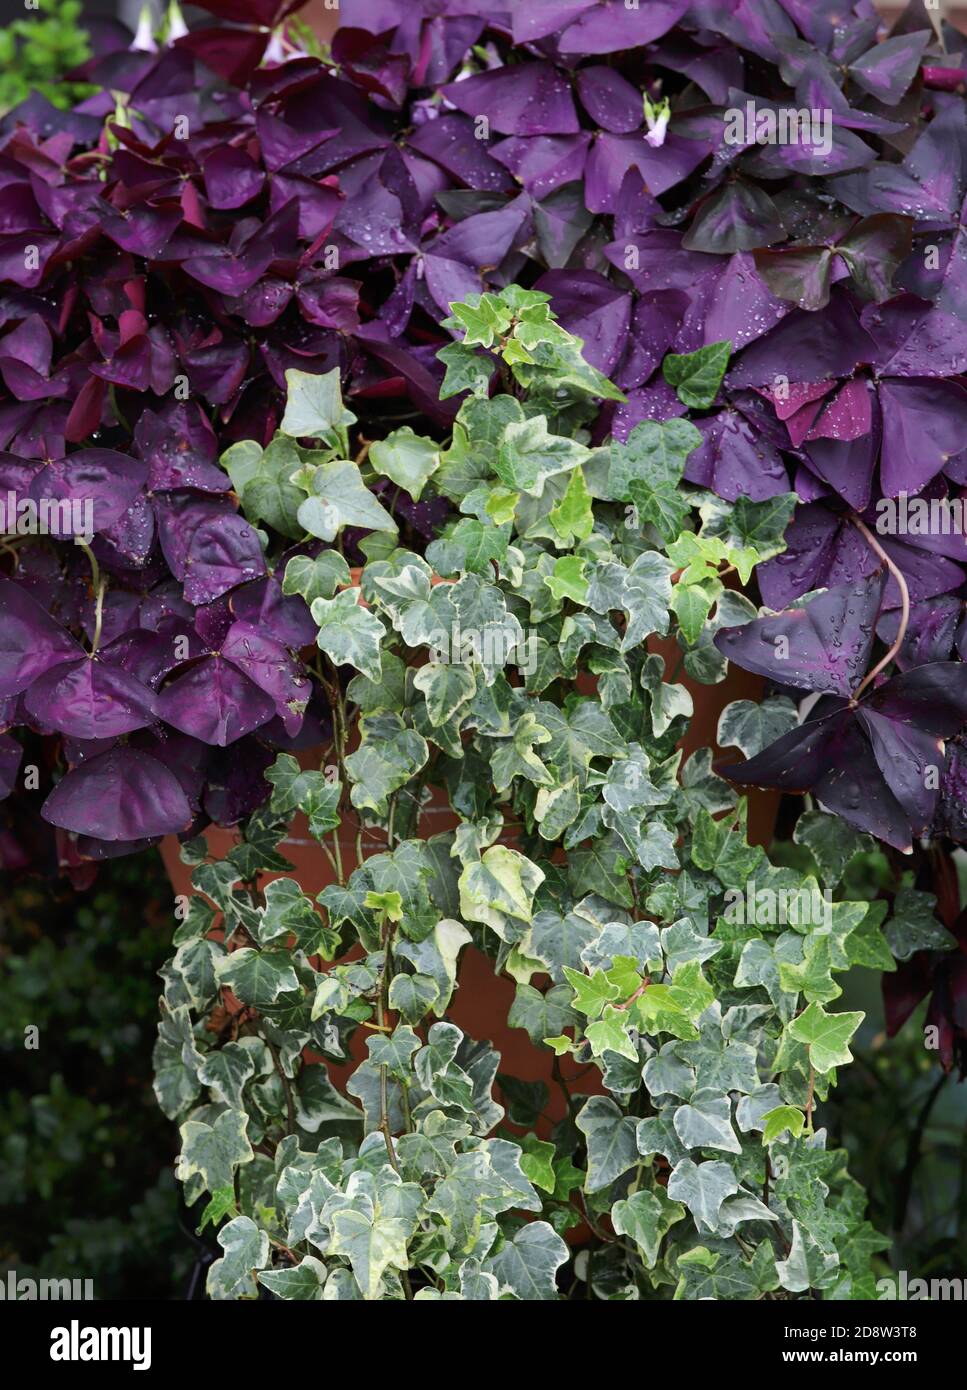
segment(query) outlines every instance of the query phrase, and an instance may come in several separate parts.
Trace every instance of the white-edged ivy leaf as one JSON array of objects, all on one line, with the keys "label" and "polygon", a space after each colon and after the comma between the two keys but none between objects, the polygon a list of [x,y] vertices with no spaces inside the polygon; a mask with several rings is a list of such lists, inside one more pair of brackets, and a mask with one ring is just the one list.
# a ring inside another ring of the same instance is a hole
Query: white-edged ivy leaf
[{"label": "white-edged ivy leaf", "polygon": [[248,1114],[232,1109],[222,1112],[211,1125],[199,1120],[188,1120],[180,1127],[182,1145],[178,1160],[178,1177],[183,1182],[195,1174],[200,1176],[210,1193],[232,1185],[236,1168],[253,1160],[254,1153],[246,1134],[249,1118]]},{"label": "white-edged ivy leaf", "polygon": [[544,1301],[557,1300],[560,1296],[555,1281],[556,1271],[568,1260],[568,1249],[565,1243],[546,1221],[536,1221],[526,1225],[504,1244],[500,1251],[486,1262],[485,1270],[496,1278],[501,1290],[507,1290],[518,1299],[526,1301]]},{"label": "white-edged ivy leaf", "polygon": [[691,1213],[699,1232],[711,1233],[718,1227],[720,1210],[724,1201],[738,1191],[739,1183],[732,1170],[725,1162],[715,1160],[696,1163],[687,1157],[680,1160],[674,1168],[667,1185],[668,1197],[683,1203]]},{"label": "white-edged ivy leaf", "polygon": [[646,1268],[652,1269],[657,1261],[662,1240],[673,1225],[685,1218],[685,1208],[681,1203],[670,1200],[664,1188],[659,1186],[653,1191],[641,1190],[614,1204],[611,1211],[612,1223],[616,1232],[633,1240],[641,1252]]},{"label": "white-edged ivy leaf", "polygon": [[299,525],[310,535],[331,542],[344,527],[351,526],[370,530],[396,533],[397,527],[392,517],[367,488],[357,464],[346,460],[335,460],[318,465],[306,478],[308,496],[300,503],[297,513]]},{"label": "white-edged ivy leaf", "polygon": [[385,629],[381,621],[370,611],[359,604],[361,588],[355,587],[343,591],[330,600],[318,597],[311,605],[312,616],[318,627],[317,643],[336,665],[351,665],[373,681],[379,681],[381,669],[381,642],[385,635]]},{"label": "white-edged ivy leaf", "polygon": [[259,949],[244,947],[226,956],[218,963],[217,974],[219,985],[228,985],[243,1003],[259,1009],[273,1005],[282,993],[297,989],[299,983],[290,954],[286,949],[273,948]]},{"label": "white-edged ivy leaf", "polygon": [[588,1192],[599,1191],[610,1186],[623,1173],[638,1163],[640,1156],[636,1140],[637,1118],[624,1114],[612,1100],[603,1096],[592,1096],[584,1105],[575,1122],[579,1130],[585,1135],[588,1155],[588,1167],[585,1187]]},{"label": "white-edged ivy leaf", "polygon": [[255,1275],[269,1260],[269,1238],[249,1217],[242,1215],[226,1224],[217,1234],[217,1240],[225,1255],[210,1266],[207,1277],[206,1290],[210,1298],[218,1300],[255,1299],[258,1294]]},{"label": "white-edged ivy leaf", "polygon": [[262,1270],[258,1276],[259,1282],[278,1297],[286,1301],[314,1301],[323,1299],[323,1288],[326,1278],[326,1267],[316,1258],[308,1254],[295,1266],[270,1270]]},{"label": "white-edged ivy leaf", "polygon": [[796,705],[786,697],[771,697],[758,702],[746,700],[735,701],[727,705],[720,715],[716,739],[721,747],[738,747],[746,758],[750,758],[798,725]]}]

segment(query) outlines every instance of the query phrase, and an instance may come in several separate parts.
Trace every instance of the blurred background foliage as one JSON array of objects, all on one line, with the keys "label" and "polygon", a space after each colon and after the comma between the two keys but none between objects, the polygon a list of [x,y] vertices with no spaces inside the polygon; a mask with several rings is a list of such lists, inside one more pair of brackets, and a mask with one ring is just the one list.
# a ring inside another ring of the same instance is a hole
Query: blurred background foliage
[{"label": "blurred background foliage", "polygon": [[[13,1267],[20,1276],[92,1278],[97,1298],[182,1298],[193,1252],[189,1233],[180,1226],[180,1208],[172,1173],[177,1135],[158,1110],[151,1087],[151,1056],[157,1021],[158,969],[169,952],[173,924],[171,889],[155,853],[103,865],[93,886],[83,892],[35,879],[0,882],[0,1270]],[[25,1046],[26,1028],[39,1029],[36,1050]]]},{"label": "blurred background foliage", "polygon": [[54,106],[67,109],[96,90],[88,84],[64,81],[66,74],[87,60],[91,53],[87,33],[80,23],[84,7],[81,0],[39,0],[38,9],[27,12],[20,6],[22,16],[0,29],[0,114],[20,103],[33,91],[41,92]]}]

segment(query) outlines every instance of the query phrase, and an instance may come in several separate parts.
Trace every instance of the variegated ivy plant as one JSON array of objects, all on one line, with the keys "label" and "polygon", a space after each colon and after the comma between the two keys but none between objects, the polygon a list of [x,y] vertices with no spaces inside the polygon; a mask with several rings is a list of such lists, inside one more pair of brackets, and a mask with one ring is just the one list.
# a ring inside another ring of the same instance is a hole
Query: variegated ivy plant
[{"label": "variegated ivy plant", "polygon": [[[817,878],[774,865],[746,836],[746,807],[712,771],[708,748],[683,760],[677,747],[693,710],[679,673],[712,684],[727,674],[712,634],[754,616],[754,606],[722,580],[777,552],[791,499],[731,508],[682,482],[683,463],[699,437],[687,420],[641,423],[626,442],[591,446],[584,430],[597,398],[617,395],[549,314],[545,296],[513,289],[454,305],[445,394],[467,393],[447,442],[400,430],[319,478],[295,475],[339,541],[345,487],[387,477],[411,495],[448,498],[452,517],[423,555],[398,548],[391,529],[371,531],[358,584],[337,547],[290,557],[283,587],[306,598],[318,629],[318,673],[332,703],[332,743],[310,771],[284,753],[270,770],[273,798],[245,824],[226,859],[211,858],[202,839],[184,845],[197,889],[167,968],[156,1066],[159,1102],[181,1125],[180,1180],[222,1249],[207,1278],[212,1298],[361,1299],[601,1299],[870,1297],[870,1255],[884,1244],[864,1219],[864,1195],[814,1121],[863,1015],[836,1011],[837,974],[855,963],[890,969],[880,905],[823,898]],[[494,1094],[500,1058],[487,1040],[468,1037],[448,1018],[471,941],[517,985],[508,1021],[553,1060],[553,1084],[565,1090],[566,1119],[543,1123],[548,1087],[506,1078]],[[313,901],[278,850],[295,813],[302,812],[331,867],[331,884]],[[788,701],[728,707],[721,734],[749,754],[794,719]],[[294,374],[301,436],[325,441],[347,423],[334,378],[308,388]],[[676,371],[690,395],[716,390],[725,363],[704,355]],[[420,812],[432,789],[445,789],[455,828],[433,834]],[[357,1064],[343,1090],[332,1084],[326,1063],[346,1061],[355,1043]],[[567,1053],[587,1066],[576,1093],[564,1079]],[[671,672],[648,639],[678,638]],[[745,910],[770,901],[797,910]]]}]

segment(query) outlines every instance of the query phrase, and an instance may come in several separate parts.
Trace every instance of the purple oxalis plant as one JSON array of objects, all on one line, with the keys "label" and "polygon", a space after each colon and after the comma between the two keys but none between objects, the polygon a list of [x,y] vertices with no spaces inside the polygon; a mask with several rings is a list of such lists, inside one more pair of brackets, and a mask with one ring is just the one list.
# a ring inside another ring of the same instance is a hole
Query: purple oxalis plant
[{"label": "purple oxalis plant", "polygon": [[[439,400],[441,325],[454,299],[514,281],[547,290],[562,324],[584,338],[586,354],[628,397],[604,408],[598,431],[624,438],[641,421],[690,413],[703,436],[685,478],[729,501],[799,494],[784,553],[760,568],[761,598],[779,610],[817,589],[877,595],[872,617],[843,619],[854,657],[830,656],[833,685],[815,649],[765,675],[822,699],[807,719],[816,794],[858,824],[835,762],[850,759],[881,812],[874,830],[898,846],[929,826],[927,799],[898,780],[886,750],[905,738],[910,760],[958,731],[964,535],[880,532],[878,504],[907,496],[950,502],[966,484],[967,255],[962,222],[967,183],[967,39],[915,3],[888,35],[869,0],[652,0],[632,10],[614,0],[548,5],[545,0],[345,0],[331,52],[305,53],[285,28],[291,5],[275,0],[209,0],[215,20],[153,54],[106,41],[82,74],[102,92],[66,114],[33,97],[0,122],[4,175],[0,264],[0,494],[93,508],[90,554],[55,526],[41,543],[8,545],[0,605],[0,789],[17,790],[24,744],[42,740],[43,819],[58,827],[67,857],[123,852],[167,833],[237,819],[259,803],[272,750],[317,738],[326,711],[297,654],[313,634],[301,599],[282,596],[273,563],[299,537],[257,531],[242,515],[218,457],[236,440],[270,441],[280,421],[286,371],[339,372],[365,438],[397,423],[446,428],[455,404]],[[711,401],[689,407],[665,377],[664,358],[729,343],[729,368]],[[931,810],[948,832],[967,823],[959,764],[947,766]],[[892,652],[899,675],[858,688],[877,641]],[[774,784],[786,764],[767,750],[734,776]],[[429,536],[435,521],[403,494],[395,515]],[[732,659],[764,661],[755,628],[731,641]],[[801,111],[820,114],[792,143],[770,138]],[[0,840],[8,864],[23,854],[12,817]],[[809,622],[788,613],[776,620],[796,636]]]}]

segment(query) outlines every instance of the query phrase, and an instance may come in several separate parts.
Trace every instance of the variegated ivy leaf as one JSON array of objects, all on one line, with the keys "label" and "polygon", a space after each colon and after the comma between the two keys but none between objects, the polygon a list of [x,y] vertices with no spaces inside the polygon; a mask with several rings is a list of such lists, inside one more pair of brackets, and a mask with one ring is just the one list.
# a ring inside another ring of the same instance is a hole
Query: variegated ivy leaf
[{"label": "variegated ivy leaf", "polygon": [[297,989],[299,984],[289,951],[279,948],[259,949],[245,946],[224,957],[219,963],[217,971],[218,984],[229,986],[243,1003],[256,1008],[263,1008],[273,1004],[283,992]]},{"label": "variegated ivy leaf", "polygon": [[304,468],[297,475],[307,494],[297,508],[298,523],[309,535],[331,542],[342,529],[348,526],[396,533],[397,527],[392,517],[367,488],[357,465],[347,459],[320,463],[313,468]]},{"label": "variegated ivy leaf", "polygon": [[513,422],[506,426],[498,448],[495,468],[497,475],[508,487],[539,497],[549,477],[578,467],[588,456],[588,449],[570,438],[549,433],[546,416],[536,415],[517,423]]},{"label": "variegated ivy leaf", "polygon": [[454,919],[441,919],[433,929],[432,934],[419,941],[397,941],[393,952],[408,961],[418,973],[433,980],[437,989],[437,996],[431,1007],[437,1017],[441,1017],[448,1007],[456,980],[458,959],[462,948],[473,939],[462,923]]},{"label": "variegated ivy leaf", "polygon": [[195,938],[184,943],[179,947],[172,961],[172,968],[178,975],[192,1006],[197,1009],[205,1007],[212,1001],[217,987],[216,974],[219,963],[225,958],[225,950],[223,946],[206,938]]},{"label": "variegated ivy leaf", "polygon": [[758,502],[741,495],[733,502],[727,503],[709,493],[699,507],[703,519],[702,538],[721,540],[727,548],[729,562],[735,564],[743,583],[747,583],[753,568],[758,564],[780,553],[785,547],[784,536],[798,499],[795,493],[786,493]]},{"label": "variegated ivy leaf", "polygon": [[715,1160],[696,1163],[686,1156],[677,1163],[668,1181],[667,1192],[669,1197],[684,1204],[691,1213],[699,1232],[713,1233],[718,1226],[720,1211],[724,1201],[738,1191],[739,1184],[731,1168],[724,1162]]},{"label": "variegated ivy leaf", "polygon": [[653,1191],[638,1191],[628,1198],[615,1203],[611,1210],[612,1223],[616,1232],[633,1240],[641,1252],[646,1268],[651,1269],[657,1262],[662,1240],[673,1225],[686,1217],[685,1207],[680,1203],[670,1200],[664,1188],[659,1186]]},{"label": "variegated ivy leaf", "polygon": [[503,1244],[498,1253],[485,1262],[484,1271],[495,1278],[501,1291],[506,1291],[518,1299],[528,1301],[543,1301],[556,1300],[559,1296],[555,1280],[556,1272],[568,1260],[568,1249],[565,1243],[546,1221],[536,1221],[525,1226]]},{"label": "variegated ivy leaf", "polygon": [[154,1076],[153,1087],[159,1106],[167,1118],[174,1120],[184,1113],[199,1094],[201,1087],[197,1071],[200,1055],[195,1046],[187,1004],[175,1009],[162,1008],[162,1016],[153,1055]]},{"label": "variegated ivy leaf", "polygon": [[835,1279],[839,1263],[835,1252],[823,1250],[799,1221],[793,1220],[792,1225],[792,1245],[786,1260],[777,1262],[776,1268],[782,1287],[793,1293],[800,1293],[812,1288],[821,1289],[829,1286]]},{"label": "variegated ivy leaf", "polygon": [[479,862],[470,864],[462,872],[459,882],[461,915],[467,920],[480,922],[490,927],[502,941],[512,942],[521,940],[532,919],[533,897],[546,876],[537,866],[517,851],[498,844],[485,851]]},{"label": "variegated ivy leaf", "polygon": [[684,1146],[689,1149],[719,1149],[733,1153],[741,1153],[742,1147],[731,1125],[731,1105],[728,1095],[720,1095],[712,1091],[703,1090],[694,1092],[689,1102],[676,1110],[673,1117],[675,1129]]},{"label": "variegated ivy leaf", "polygon": [[476,681],[472,670],[468,665],[432,662],[419,670],[414,679],[414,686],[424,694],[431,725],[438,727],[448,722],[472,697],[476,690]]},{"label": "variegated ivy leaf", "polygon": [[624,1114],[612,1100],[603,1096],[593,1096],[585,1104],[575,1122],[586,1138],[588,1157],[588,1167],[585,1189],[590,1192],[603,1190],[639,1161],[639,1152],[636,1140],[637,1119],[633,1116]]},{"label": "variegated ivy leaf", "polygon": [[267,884],[264,890],[265,906],[259,927],[258,940],[263,945],[293,936],[297,945],[307,956],[319,955],[332,960],[339,945],[339,935],[327,925],[313,903],[292,879],[276,879]]},{"label": "variegated ivy leaf", "polygon": [[668,631],[672,591],[671,577],[676,567],[665,556],[649,551],[641,554],[620,576],[615,572],[619,567],[607,565],[601,567],[600,588],[598,566],[591,574],[586,601],[593,611],[604,614],[617,609],[626,614],[625,632],[619,646],[622,652],[638,647],[651,634],[665,635]]},{"label": "variegated ivy leaf", "polygon": [[269,1263],[269,1240],[267,1234],[259,1229],[249,1217],[243,1215],[232,1220],[218,1232],[217,1239],[224,1252],[223,1256],[209,1267],[206,1285],[208,1296],[215,1300],[227,1300],[257,1298],[258,1292],[255,1275]]},{"label": "variegated ivy leaf", "polygon": [[733,746],[738,748],[749,759],[796,726],[798,719],[795,703],[785,697],[772,697],[758,703],[746,700],[732,702],[723,711],[719,719],[717,741],[721,747]]},{"label": "variegated ivy leaf", "polygon": [[295,1266],[260,1271],[258,1281],[278,1297],[287,1301],[314,1301],[322,1299],[327,1272],[323,1262],[308,1254]]},{"label": "variegated ivy leaf", "polygon": [[439,445],[431,439],[417,434],[408,426],[392,432],[383,440],[374,442],[370,447],[368,459],[376,473],[387,477],[407,492],[417,502],[427,482],[439,466],[440,458]]},{"label": "variegated ivy leaf", "polygon": [[382,818],[388,815],[390,797],[414,777],[427,762],[429,749],[425,739],[413,729],[406,729],[398,715],[382,714],[360,719],[361,745],[357,751],[345,757],[344,764],[352,781],[351,798],[353,805],[360,809],[369,809]]},{"label": "variegated ivy leaf", "polygon": [[255,1155],[246,1135],[249,1116],[239,1110],[227,1109],[217,1116],[212,1124],[197,1120],[190,1120],[181,1126],[182,1147],[178,1160],[177,1174],[182,1183],[197,1174],[209,1192],[232,1185],[235,1170],[241,1165],[251,1162]]},{"label": "variegated ivy leaf", "polygon": [[374,681],[379,681],[381,669],[381,643],[385,634],[384,626],[374,614],[359,605],[361,589],[351,588],[339,593],[332,601],[317,597],[311,605],[312,616],[318,627],[317,643],[336,665],[351,665]]},{"label": "variegated ivy leaf", "polygon": [[559,839],[567,828],[575,821],[581,809],[581,802],[578,777],[574,777],[560,786],[541,787],[538,791],[534,812],[542,838],[551,841]]},{"label": "variegated ivy leaf", "polygon": [[262,1059],[259,1054],[267,1054],[267,1050],[260,1039],[245,1038],[237,1042],[230,1041],[204,1055],[198,1067],[198,1079],[209,1088],[213,1099],[239,1111],[243,1108],[243,1090],[246,1082],[256,1073],[257,1065]]},{"label": "variegated ivy leaf", "polygon": [[419,974],[396,974],[391,982],[388,1000],[390,1008],[398,1012],[409,1022],[417,1023],[438,1003],[439,991],[436,981],[427,976]]},{"label": "variegated ivy leaf", "polygon": [[685,687],[664,679],[664,659],[658,655],[647,655],[642,665],[640,681],[642,686],[650,696],[649,712],[653,735],[659,739],[677,717],[691,718],[693,711],[692,697]]},{"label": "variegated ivy leaf", "polygon": [[415,1183],[405,1183],[386,1165],[378,1173],[358,1172],[351,1174],[345,1193],[337,1193],[326,1203],[321,1220],[331,1229],[329,1255],[348,1258],[354,1276],[365,1299],[378,1298],[384,1275],[390,1270],[403,1271],[409,1266],[408,1243],[414,1234],[425,1198],[421,1187]]}]

